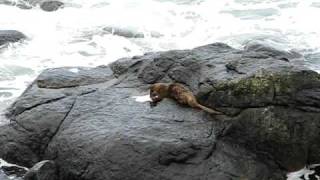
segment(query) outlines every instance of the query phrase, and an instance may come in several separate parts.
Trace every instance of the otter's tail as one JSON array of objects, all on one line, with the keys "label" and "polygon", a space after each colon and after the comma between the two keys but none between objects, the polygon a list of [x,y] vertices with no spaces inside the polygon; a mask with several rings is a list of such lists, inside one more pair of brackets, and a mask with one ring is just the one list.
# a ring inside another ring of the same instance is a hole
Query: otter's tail
[{"label": "otter's tail", "polygon": [[215,114],[219,115],[220,114],[224,114],[222,112],[209,108],[204,106],[200,104],[198,104],[197,107],[211,114]]}]

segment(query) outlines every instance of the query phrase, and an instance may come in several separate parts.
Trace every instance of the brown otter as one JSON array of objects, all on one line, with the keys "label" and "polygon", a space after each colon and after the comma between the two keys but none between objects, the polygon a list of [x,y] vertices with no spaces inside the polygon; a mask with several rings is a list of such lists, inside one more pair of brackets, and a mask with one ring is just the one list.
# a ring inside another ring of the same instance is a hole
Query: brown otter
[{"label": "brown otter", "polygon": [[198,103],[193,93],[184,86],[182,84],[176,83],[167,84],[163,83],[156,83],[150,86],[150,97],[153,103],[155,103],[159,102],[164,98],[170,98],[175,100],[179,103],[185,105],[187,105],[193,108],[199,108],[211,114],[223,114],[223,113],[206,107]]}]

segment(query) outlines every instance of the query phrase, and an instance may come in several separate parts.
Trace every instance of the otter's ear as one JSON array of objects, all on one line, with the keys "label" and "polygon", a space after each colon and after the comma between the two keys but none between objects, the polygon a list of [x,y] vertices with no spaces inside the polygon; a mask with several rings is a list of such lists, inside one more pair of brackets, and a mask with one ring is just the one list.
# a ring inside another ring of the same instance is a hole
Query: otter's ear
[{"label": "otter's ear", "polygon": [[149,87],[150,91],[152,88],[153,90],[154,84],[150,85]]}]

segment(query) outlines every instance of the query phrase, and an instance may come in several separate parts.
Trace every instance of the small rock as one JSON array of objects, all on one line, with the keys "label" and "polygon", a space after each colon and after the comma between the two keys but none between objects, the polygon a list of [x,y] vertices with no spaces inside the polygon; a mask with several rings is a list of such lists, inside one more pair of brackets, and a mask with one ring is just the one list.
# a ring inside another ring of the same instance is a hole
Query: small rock
[{"label": "small rock", "polygon": [[24,180],[57,180],[56,167],[54,161],[49,160],[45,160],[36,164],[28,171],[24,177]]},{"label": "small rock", "polygon": [[42,3],[41,3],[40,7],[42,10],[50,12],[58,10],[58,9],[63,7],[64,3],[63,3],[59,1],[46,1]]},{"label": "small rock", "polygon": [[29,3],[25,1],[21,1],[7,0],[1,0],[0,3],[1,4],[12,6],[15,6],[20,8],[21,9],[31,9],[32,7]]},{"label": "small rock", "polygon": [[12,43],[17,42],[21,40],[26,38],[26,36],[22,33],[18,31],[14,30],[0,30],[0,46],[5,44],[8,43]]},{"label": "small rock", "polygon": [[16,175],[18,177],[22,177],[27,171],[27,170],[21,167],[17,166],[2,166],[1,169],[3,170],[5,174],[9,176],[12,175]]},{"label": "small rock", "polygon": [[239,71],[237,65],[238,67],[238,64],[234,62],[229,62],[231,63],[227,63],[225,66],[228,72],[231,71],[231,72],[235,72],[239,74],[246,74],[243,72]]}]

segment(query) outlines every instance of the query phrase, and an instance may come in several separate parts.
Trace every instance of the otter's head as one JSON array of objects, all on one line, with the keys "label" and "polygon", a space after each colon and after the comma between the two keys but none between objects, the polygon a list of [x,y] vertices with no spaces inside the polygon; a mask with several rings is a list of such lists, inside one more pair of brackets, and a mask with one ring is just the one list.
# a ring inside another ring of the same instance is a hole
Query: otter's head
[{"label": "otter's head", "polygon": [[158,102],[162,100],[163,98],[167,97],[168,93],[168,86],[166,84],[162,83],[156,83],[152,85],[151,84],[150,91],[150,97],[153,103],[154,102]]}]

